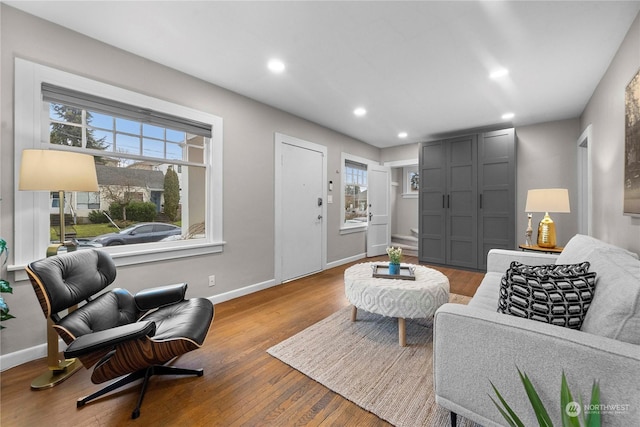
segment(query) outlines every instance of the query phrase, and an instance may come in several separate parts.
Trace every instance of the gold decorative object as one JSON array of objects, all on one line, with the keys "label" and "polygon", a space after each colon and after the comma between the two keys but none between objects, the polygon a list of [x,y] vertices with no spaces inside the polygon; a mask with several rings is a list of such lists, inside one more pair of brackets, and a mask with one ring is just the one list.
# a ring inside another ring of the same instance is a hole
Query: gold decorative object
[{"label": "gold decorative object", "polygon": [[556,230],[555,225],[548,212],[565,213],[569,213],[570,209],[568,189],[551,188],[553,189],[534,189],[528,191],[525,212],[544,212],[545,214],[538,227],[537,245],[543,248],[556,248]]},{"label": "gold decorative object", "polygon": [[[65,204],[64,191],[99,191],[94,160],[93,156],[67,151],[27,149],[22,152],[22,158],[19,181],[19,190],[42,191],[58,191],[60,204],[60,243],[49,245],[46,256],[56,255],[60,246],[65,246],[69,252],[76,249],[75,242],[65,241],[65,221],[64,214]],[[53,387],[66,379],[83,366],[77,359],[61,359],[58,347],[58,336],[53,327],[53,322],[48,318],[47,329],[47,355],[48,371],[33,380],[30,388],[37,390]]]}]

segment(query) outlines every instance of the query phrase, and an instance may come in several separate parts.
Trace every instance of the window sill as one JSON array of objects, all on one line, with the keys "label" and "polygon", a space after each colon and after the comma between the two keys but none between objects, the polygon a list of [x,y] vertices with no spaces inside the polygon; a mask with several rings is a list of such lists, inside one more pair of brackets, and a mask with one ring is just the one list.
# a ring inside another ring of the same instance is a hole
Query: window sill
[{"label": "window sill", "polygon": [[344,226],[340,228],[340,235],[353,234],[351,233],[365,232],[367,229],[367,224],[365,223],[366,224],[349,226]]},{"label": "window sill", "polygon": [[[184,242],[183,244],[165,245],[157,245],[152,243],[146,244],[144,248],[129,246],[108,247],[100,249],[111,254],[115,264],[117,267],[155,262],[223,252],[223,248],[226,242],[222,241],[218,242]],[[14,272],[14,280],[17,281],[29,280],[25,270],[26,265],[9,265],[7,270]]]},{"label": "window sill", "polygon": [[403,193],[401,194],[402,198],[409,199],[417,199],[418,197],[418,193]]}]

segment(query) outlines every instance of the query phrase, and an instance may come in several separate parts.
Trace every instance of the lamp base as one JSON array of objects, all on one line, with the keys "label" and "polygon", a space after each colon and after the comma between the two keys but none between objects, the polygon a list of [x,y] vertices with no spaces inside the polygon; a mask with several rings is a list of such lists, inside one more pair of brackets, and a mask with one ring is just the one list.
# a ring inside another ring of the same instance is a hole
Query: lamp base
[{"label": "lamp base", "polygon": [[544,218],[540,221],[538,229],[537,246],[544,248],[556,248],[556,234],[555,225],[553,221],[550,217],[546,212]]},{"label": "lamp base", "polygon": [[61,361],[58,367],[49,367],[48,371],[42,374],[33,380],[31,384],[31,389],[36,390],[48,389],[57,385],[67,379],[83,366],[78,359],[74,358],[72,359],[68,359]]}]

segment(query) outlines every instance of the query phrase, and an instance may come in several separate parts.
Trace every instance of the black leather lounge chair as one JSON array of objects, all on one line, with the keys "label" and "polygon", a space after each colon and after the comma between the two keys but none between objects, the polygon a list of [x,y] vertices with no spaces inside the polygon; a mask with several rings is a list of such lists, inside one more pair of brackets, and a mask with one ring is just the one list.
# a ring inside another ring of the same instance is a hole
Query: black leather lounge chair
[{"label": "black leather lounge chair", "polygon": [[[165,365],[171,360],[202,345],[212,322],[214,311],[212,303],[204,298],[184,299],[187,284],[172,285],[144,290],[134,295],[123,289],[116,288],[95,296],[112,283],[116,276],[116,267],[109,254],[100,250],[81,250],[32,262],[26,269],[45,316],[52,319],[56,331],[69,346],[64,352],[65,358],[78,358],[87,370],[95,365],[91,379],[96,384],[120,378],[102,389],[77,401],[78,408],[92,400],[143,377],[144,379],[136,407],[132,413],[134,419],[140,415],[140,408],[149,379],[153,375],[203,375],[203,369],[182,369]],[[86,303],[62,318],[59,313],[84,301]]]}]

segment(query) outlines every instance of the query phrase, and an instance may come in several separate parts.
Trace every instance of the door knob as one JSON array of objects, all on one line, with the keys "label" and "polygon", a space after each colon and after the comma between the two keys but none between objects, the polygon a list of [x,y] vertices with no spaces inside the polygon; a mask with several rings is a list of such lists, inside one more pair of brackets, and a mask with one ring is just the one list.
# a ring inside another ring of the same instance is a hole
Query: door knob
[{"label": "door knob", "polygon": [[318,215],[317,219],[320,220],[322,219],[322,215]]},{"label": "door knob", "polygon": [[371,212],[369,212],[369,221],[371,221],[373,216],[373,213]]}]

